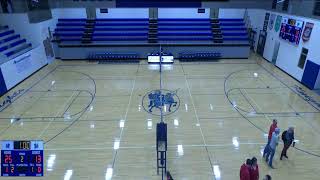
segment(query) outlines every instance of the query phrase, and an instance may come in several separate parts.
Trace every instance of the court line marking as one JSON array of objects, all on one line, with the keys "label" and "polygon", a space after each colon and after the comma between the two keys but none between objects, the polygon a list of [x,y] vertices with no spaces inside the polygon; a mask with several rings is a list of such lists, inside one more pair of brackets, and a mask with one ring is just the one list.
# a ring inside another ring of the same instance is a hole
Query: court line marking
[{"label": "court line marking", "polygon": [[[39,79],[33,84],[28,88],[21,94],[17,97],[7,106],[0,110],[0,112],[4,111],[6,108],[10,106],[21,97],[28,92],[29,92],[29,90],[33,88],[35,86],[52,73],[58,68],[56,66],[54,69],[50,71],[43,77],[42,77]],[[32,76],[36,74],[34,74],[32,75],[26,79],[25,80],[29,79]],[[11,90],[10,91],[6,93],[6,94],[10,92]]]},{"label": "court line marking", "polygon": [[[261,115],[274,114],[272,115],[277,114],[294,114],[299,113],[303,114],[314,113],[320,113],[320,111],[310,112],[297,112],[291,111],[293,112],[256,112],[256,115]],[[244,89],[245,91],[245,88],[234,88],[230,89],[226,92],[227,94],[228,99],[230,95],[231,91],[237,90],[240,89]],[[250,112],[244,109],[239,106],[237,106],[237,110],[238,109],[246,113],[250,113]],[[256,88],[259,89],[268,89],[266,88]],[[231,94],[232,95],[239,95],[237,94]]]},{"label": "court line marking", "polygon": [[91,99],[90,103],[85,107],[83,111],[78,113],[76,113],[80,115],[72,121],[71,122],[69,125],[64,128],[59,132],[55,135],[43,143],[46,144],[50,142],[60,135],[76,123],[82,116],[87,110],[93,102],[95,99],[96,91],[97,89],[95,80],[89,75],[81,72],[73,71],[67,71],[70,72],[74,72],[88,77],[93,83],[94,92]]},{"label": "court line marking", "polygon": [[[52,119],[47,125],[41,132],[38,136],[37,139],[40,139],[50,126],[55,119],[56,118],[52,118]],[[60,114],[63,110],[65,110],[66,105],[72,100],[74,95],[75,93],[74,91],[73,93],[69,98],[64,104],[62,109],[59,111],[58,110],[56,115]],[[77,95],[81,93],[79,92],[78,92]],[[75,99],[77,97],[76,95]],[[70,104],[74,102],[72,101],[72,102]]]},{"label": "court line marking", "polygon": [[[319,111],[320,111],[320,109],[319,109],[311,103],[310,102],[305,100],[302,96],[295,91],[288,85],[281,80],[278,76],[271,72],[266,68],[263,65],[256,63],[272,76],[284,85],[294,93],[300,97],[301,99],[309,104],[315,109]],[[281,70],[279,67],[275,66],[276,67]],[[300,81],[298,85],[301,85]],[[296,79],[292,78],[293,79],[297,81]]]},{"label": "court line marking", "polygon": [[[193,97],[191,93],[190,87],[188,81],[186,77],[187,76],[185,72],[182,64],[181,63],[181,67],[183,71],[183,73],[185,77],[185,81],[188,91],[190,98],[194,111],[195,116],[197,120],[197,123],[200,124],[200,122],[197,111],[195,106]],[[210,164],[210,167],[212,175],[213,175],[214,175],[213,164],[210,156],[209,151],[206,146],[205,147],[205,151],[206,149],[208,159]],[[201,126],[199,126],[199,128],[203,141],[204,145],[208,145],[207,144],[203,133]],[[215,176],[213,176],[214,178],[215,179],[216,179]]]},{"label": "court line marking", "polygon": [[[108,150],[113,149],[112,145],[109,147],[88,147],[70,148],[45,148],[46,151],[57,151],[76,150]],[[229,147],[229,146],[233,147],[234,145],[231,143],[227,144],[206,144],[208,145],[200,144],[183,144],[183,147]],[[152,146],[120,146],[119,149],[147,149],[151,148],[153,149],[157,147],[154,145],[150,145]],[[249,143],[240,143],[239,141],[239,145],[264,145],[267,143],[253,143],[255,142]],[[166,147],[171,148],[175,151],[176,151],[177,145],[169,145]],[[172,151],[170,150],[168,149],[168,151]]]},{"label": "court line marking", "polygon": [[[229,78],[230,77],[233,75],[242,71],[250,71],[247,69],[242,69],[244,70],[240,70],[230,73],[226,79],[225,78],[224,85],[224,91],[228,100],[231,106],[232,104],[232,103],[230,99],[229,100],[228,92],[226,90],[226,85]],[[235,108],[238,113],[246,120],[255,127],[259,130],[264,133],[268,133],[266,131],[254,123],[250,120],[244,115],[242,114],[238,108]],[[316,157],[320,157],[320,155],[316,154],[312,152],[308,151],[295,147],[293,148],[299,151]]]},{"label": "court line marking", "polygon": [[[50,126],[55,119],[56,118],[52,118],[51,122],[50,120],[49,123],[47,125],[41,132],[38,136],[37,139],[40,139]],[[69,102],[70,101],[72,100],[75,93],[74,91],[69,98],[64,104],[62,107],[63,107],[59,112],[58,110],[56,116],[62,112],[65,108],[66,106]],[[79,91],[77,95],[81,94],[80,93]],[[71,105],[73,102],[73,101],[69,104]],[[77,97],[76,95],[75,99]]]},{"label": "court line marking", "polygon": [[[256,108],[251,104],[249,99],[248,98],[241,90],[240,88],[239,91],[240,93],[249,104],[251,107],[253,111],[254,109],[254,112],[257,112]],[[245,93],[247,94],[246,90],[244,88]],[[249,98],[251,99],[250,96]]]},{"label": "court line marking", "polygon": [[[124,124],[126,124],[127,118],[128,113],[130,108],[132,99],[135,86],[136,82],[137,76],[135,76],[132,87],[129,100],[126,110],[126,111],[123,121],[124,119]],[[112,168],[116,167],[115,166],[115,162],[117,157],[118,151],[119,149],[116,149],[115,152],[112,163]],[[121,142],[124,126],[122,129],[121,127],[119,138],[119,148],[121,147]],[[137,69],[136,73],[138,72],[140,64],[139,63]]]}]

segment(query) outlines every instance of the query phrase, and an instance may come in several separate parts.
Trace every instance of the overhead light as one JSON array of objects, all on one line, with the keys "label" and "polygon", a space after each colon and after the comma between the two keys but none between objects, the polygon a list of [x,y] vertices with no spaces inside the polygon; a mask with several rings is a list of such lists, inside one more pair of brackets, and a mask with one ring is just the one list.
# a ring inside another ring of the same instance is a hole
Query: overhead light
[{"label": "overhead light", "polygon": [[47,162],[47,171],[52,171],[53,170],[53,166],[55,162],[56,156],[55,154],[50,154]]},{"label": "overhead light", "polygon": [[237,106],[235,101],[233,101],[232,104],[235,109]]},{"label": "overhead light", "polygon": [[138,106],[138,110],[140,113],[141,109],[141,105]]},{"label": "overhead light", "polygon": [[164,105],[164,112],[167,112],[167,107],[168,106]]},{"label": "overhead light", "polygon": [[174,125],[175,127],[179,126],[179,122],[178,119],[174,119]]},{"label": "overhead light", "polygon": [[52,80],[51,85],[54,85],[55,83],[55,81],[53,81]]},{"label": "overhead light", "polygon": [[105,180],[111,180],[113,173],[113,168],[110,167],[109,169],[108,167],[105,175]]},{"label": "overhead light", "polygon": [[199,127],[200,125],[201,124],[197,123],[196,126]]},{"label": "overhead light", "polygon": [[90,106],[90,109],[89,109],[91,113],[93,110],[93,106]]},{"label": "overhead light", "polygon": [[160,68],[159,64],[149,64],[148,67],[149,70],[159,70]]},{"label": "overhead light", "polygon": [[235,148],[238,149],[239,148],[239,144],[238,137],[233,137],[232,140],[232,142]]},{"label": "overhead light", "polygon": [[256,112],[253,110],[248,113],[249,116],[253,116],[256,115]]},{"label": "overhead light", "polygon": [[119,125],[120,128],[123,128],[125,123],[125,121],[124,120],[120,120]]},{"label": "overhead light", "polygon": [[187,113],[188,111],[188,106],[189,105],[185,104],[185,109]]},{"label": "overhead light", "polygon": [[73,173],[73,170],[67,170],[64,176],[64,180],[70,180]]},{"label": "overhead light", "polygon": [[67,111],[64,115],[64,119],[69,120],[71,119],[70,113],[68,112]]},{"label": "overhead light", "polygon": [[263,146],[261,146],[260,151],[261,155],[263,156],[264,151],[265,147]]},{"label": "overhead light", "polygon": [[213,107],[211,103],[209,106],[210,106],[210,110],[213,111]]},{"label": "overhead light", "polygon": [[90,126],[91,129],[95,128],[95,124],[93,123],[91,123]]},{"label": "overhead light", "polygon": [[118,139],[116,139],[114,143],[114,147],[113,145],[114,150],[120,149],[119,148],[120,144],[120,140]]},{"label": "overhead light", "polygon": [[254,73],[254,77],[257,78],[258,77],[258,73]]},{"label": "overhead light", "polygon": [[221,178],[221,174],[220,169],[218,165],[214,165],[213,168],[214,175],[216,180],[220,180]]},{"label": "overhead light", "polygon": [[147,122],[147,127],[149,130],[152,129],[152,119],[148,119]]},{"label": "overhead light", "polygon": [[183,146],[182,145],[178,145],[177,147],[177,151],[179,156],[183,156],[184,154]]}]

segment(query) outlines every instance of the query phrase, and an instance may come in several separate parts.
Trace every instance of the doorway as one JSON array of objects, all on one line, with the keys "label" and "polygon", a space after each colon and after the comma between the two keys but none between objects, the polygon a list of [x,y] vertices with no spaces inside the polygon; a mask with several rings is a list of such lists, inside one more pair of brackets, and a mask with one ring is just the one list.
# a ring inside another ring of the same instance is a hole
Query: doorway
[{"label": "doorway", "polygon": [[263,56],[265,45],[266,41],[267,33],[266,31],[261,30],[259,36],[258,44],[257,49],[257,53],[261,56]]}]

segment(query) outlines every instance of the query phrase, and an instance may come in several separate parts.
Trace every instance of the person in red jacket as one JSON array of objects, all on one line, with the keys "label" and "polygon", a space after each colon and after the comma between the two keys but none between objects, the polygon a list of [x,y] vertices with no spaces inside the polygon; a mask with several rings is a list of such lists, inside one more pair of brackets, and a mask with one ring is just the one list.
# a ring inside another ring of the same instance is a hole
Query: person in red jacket
[{"label": "person in red jacket", "polygon": [[277,127],[277,120],[275,119],[273,119],[273,121],[269,129],[268,136],[268,140],[267,144],[264,149],[263,156],[264,157],[265,157],[265,153],[266,154],[268,150],[268,146],[270,142],[272,135],[272,134],[275,130]]},{"label": "person in red jacket", "polygon": [[250,172],[251,164],[252,164],[250,159],[248,159],[247,158],[246,163],[243,164],[240,169],[240,180],[251,180],[250,177]]},{"label": "person in red jacket", "polygon": [[254,157],[251,159],[252,165],[250,169],[250,180],[259,180],[259,168],[257,163],[257,159],[258,158]]}]

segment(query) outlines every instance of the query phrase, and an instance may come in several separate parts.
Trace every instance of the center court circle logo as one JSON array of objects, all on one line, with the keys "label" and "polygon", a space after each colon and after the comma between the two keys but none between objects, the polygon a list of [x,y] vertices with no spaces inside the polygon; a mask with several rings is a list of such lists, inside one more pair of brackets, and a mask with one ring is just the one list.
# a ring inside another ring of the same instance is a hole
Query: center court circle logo
[{"label": "center court circle logo", "polygon": [[180,100],[178,96],[177,95],[177,91],[173,91],[163,89],[159,89],[148,92],[143,98],[142,101],[142,105],[145,111],[153,115],[161,116],[161,111],[162,109],[162,114],[165,116],[173,113],[177,111],[180,105]]}]

